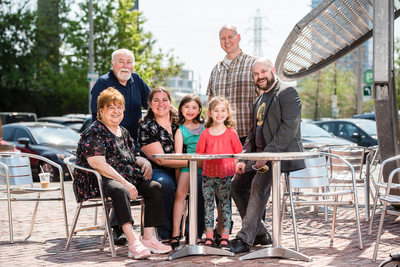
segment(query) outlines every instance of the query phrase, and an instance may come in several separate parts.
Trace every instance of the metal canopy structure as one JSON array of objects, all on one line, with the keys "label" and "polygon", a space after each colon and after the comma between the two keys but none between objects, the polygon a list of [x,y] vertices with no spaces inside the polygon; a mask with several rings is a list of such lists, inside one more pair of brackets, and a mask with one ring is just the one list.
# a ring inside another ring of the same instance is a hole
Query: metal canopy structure
[{"label": "metal canopy structure", "polygon": [[[291,32],[282,47],[277,57],[275,65],[277,73],[280,79],[288,81],[299,79],[320,69],[328,65],[348,53],[371,37],[373,33],[374,15],[373,16],[374,4],[374,0],[324,0],[301,20],[296,25]],[[394,18],[400,17],[400,0],[394,0]]]}]

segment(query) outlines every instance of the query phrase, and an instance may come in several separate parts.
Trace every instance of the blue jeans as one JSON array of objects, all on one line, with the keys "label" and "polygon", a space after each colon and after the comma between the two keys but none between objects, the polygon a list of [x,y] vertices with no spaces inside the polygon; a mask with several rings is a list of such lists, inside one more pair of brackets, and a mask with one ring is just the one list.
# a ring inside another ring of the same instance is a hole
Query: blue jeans
[{"label": "blue jeans", "polygon": [[172,235],[173,210],[174,201],[175,197],[176,186],[175,181],[175,174],[173,170],[157,169],[153,169],[152,180],[156,181],[160,183],[162,187],[162,195],[164,214],[164,222],[162,226],[157,227],[158,237],[162,240],[170,239]]}]

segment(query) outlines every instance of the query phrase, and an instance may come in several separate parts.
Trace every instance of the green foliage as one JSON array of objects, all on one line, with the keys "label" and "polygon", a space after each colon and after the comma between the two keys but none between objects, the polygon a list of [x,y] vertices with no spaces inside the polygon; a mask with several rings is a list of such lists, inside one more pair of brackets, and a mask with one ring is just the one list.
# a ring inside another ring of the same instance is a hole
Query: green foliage
[{"label": "green foliage", "polygon": [[[72,0],[26,0],[22,1],[0,0],[0,88],[1,92],[0,103],[0,111],[27,111],[36,112],[38,116],[51,115],[59,115],[67,113],[88,113],[88,84],[87,80],[89,47],[88,46],[88,1],[81,0],[77,4]],[[101,75],[107,72],[111,66],[111,52],[119,48],[128,48],[134,52],[136,61],[135,69],[151,87],[157,85],[165,85],[167,78],[177,75],[180,71],[182,66],[169,52],[165,53],[161,50],[155,51],[154,47],[156,42],[153,38],[152,34],[143,30],[144,18],[141,13],[136,10],[132,10],[135,0],[93,0],[94,41],[95,71]],[[79,7],[72,9],[73,4]]]},{"label": "green foliage", "polygon": [[[332,95],[334,95],[335,83],[336,82],[337,107],[339,112],[338,117],[349,117],[356,113],[356,96],[355,94],[356,80],[352,71],[335,68],[336,65],[332,64],[317,72],[311,75],[300,81],[299,80],[298,87],[300,88],[299,93],[303,103],[302,114],[302,118],[310,118],[316,120],[325,117],[332,117]],[[335,71],[336,73],[336,80],[335,77]]]}]

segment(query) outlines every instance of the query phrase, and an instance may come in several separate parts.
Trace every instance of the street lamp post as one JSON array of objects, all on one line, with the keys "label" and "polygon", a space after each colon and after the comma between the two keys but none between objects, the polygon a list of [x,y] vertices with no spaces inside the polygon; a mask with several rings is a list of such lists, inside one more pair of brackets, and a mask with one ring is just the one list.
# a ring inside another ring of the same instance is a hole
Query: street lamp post
[{"label": "street lamp post", "polygon": [[92,0],[89,0],[89,6],[88,10],[89,20],[89,47],[88,72],[87,77],[89,86],[88,95],[88,109],[89,115],[91,112],[90,104],[91,102],[91,90],[98,77],[98,75],[94,70],[94,53],[93,26],[93,5]]}]

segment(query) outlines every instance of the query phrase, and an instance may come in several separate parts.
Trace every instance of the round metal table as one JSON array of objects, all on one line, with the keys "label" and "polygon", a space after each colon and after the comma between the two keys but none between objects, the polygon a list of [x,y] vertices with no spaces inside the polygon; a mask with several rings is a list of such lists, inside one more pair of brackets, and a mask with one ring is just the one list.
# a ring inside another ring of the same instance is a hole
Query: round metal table
[{"label": "round metal table", "polygon": [[281,208],[281,184],[280,180],[281,174],[281,161],[290,160],[299,160],[317,157],[320,155],[315,152],[279,152],[275,153],[265,152],[258,152],[256,153],[242,153],[233,155],[234,158],[241,160],[250,160],[254,161],[263,160],[271,161],[273,182],[272,189],[272,201],[273,205],[272,210],[272,223],[273,243],[272,247],[269,247],[255,251],[239,257],[239,260],[244,260],[268,257],[289,258],[308,261],[312,261],[312,258],[293,250],[281,247],[281,232],[280,228]]},{"label": "round metal table", "polygon": [[189,160],[189,188],[190,192],[189,197],[189,243],[180,247],[173,252],[167,259],[171,260],[187,256],[196,255],[213,255],[230,256],[234,256],[235,254],[229,251],[223,249],[200,245],[197,245],[197,173],[197,160],[206,160],[226,158],[231,158],[234,156],[231,154],[197,154],[175,153],[169,154],[153,154],[152,156],[155,158],[160,158],[172,160]]}]

